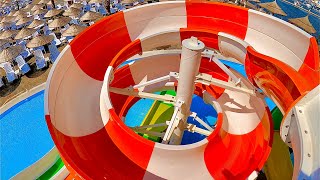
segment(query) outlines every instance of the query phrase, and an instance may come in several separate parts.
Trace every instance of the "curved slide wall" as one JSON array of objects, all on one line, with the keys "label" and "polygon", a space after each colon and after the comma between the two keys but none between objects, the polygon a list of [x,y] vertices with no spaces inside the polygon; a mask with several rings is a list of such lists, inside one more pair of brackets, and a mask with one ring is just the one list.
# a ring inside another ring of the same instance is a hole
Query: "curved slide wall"
[{"label": "curved slide wall", "polygon": [[[171,71],[170,67],[178,67],[179,55],[168,55],[149,57],[158,63],[157,70],[144,68],[144,72],[134,70],[128,65],[113,72],[119,64],[134,55],[155,47],[173,44],[180,45],[182,40],[191,36],[195,36],[205,43],[208,48],[219,49],[224,55],[233,57],[245,64],[247,73],[251,82],[260,88],[270,97],[274,100],[283,112],[287,112],[297,99],[305,94],[319,84],[319,57],[315,39],[306,33],[291,25],[275,18],[255,11],[224,4],[195,1],[182,2],[165,2],[137,7],[105,18],[86,30],[66,47],[50,72],[46,94],[46,119],[53,138],[70,171],[75,177],[87,179],[118,178],[144,179],[167,178],[176,178],[185,175],[189,178],[196,177],[204,179],[210,176],[219,179],[228,179],[232,178],[243,179],[249,176],[252,171],[261,169],[268,155],[272,141],[268,110],[258,113],[259,121],[247,131],[241,131],[249,128],[245,125],[234,129],[225,126],[225,122],[229,122],[228,114],[224,109],[219,113],[217,130],[204,140],[194,144],[175,148],[145,140],[124,126],[119,117],[124,112],[123,108],[129,105],[126,97],[108,92],[109,85],[115,87],[125,87],[153,77],[145,77],[146,74],[158,76],[162,73]],[[182,153],[184,158],[174,159],[172,167],[162,166],[157,155],[165,155],[169,157],[174,151]],[[296,168],[294,176],[303,173],[303,168]],[[261,102],[256,112],[266,109]],[[202,63],[205,69],[214,70],[208,64]],[[195,162],[202,164],[196,168],[191,165]],[[319,143],[314,138],[310,142]],[[209,149],[219,149],[214,153]],[[191,171],[184,171],[188,166]],[[167,62],[163,59],[173,59]],[[253,157],[250,161],[247,157]],[[294,155],[300,156],[298,152]],[[155,71],[160,73],[151,73]]]}]

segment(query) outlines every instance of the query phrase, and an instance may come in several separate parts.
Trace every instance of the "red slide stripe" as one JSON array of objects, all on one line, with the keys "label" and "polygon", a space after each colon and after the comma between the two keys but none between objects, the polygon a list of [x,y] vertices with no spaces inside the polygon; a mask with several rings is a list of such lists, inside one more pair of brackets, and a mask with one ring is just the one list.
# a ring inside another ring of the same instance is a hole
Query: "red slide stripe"
[{"label": "red slide stripe", "polygon": [[205,150],[204,155],[205,162],[209,172],[216,179],[224,180],[231,179],[246,179],[250,174],[254,170],[261,169],[260,164],[265,161],[269,154],[271,149],[270,145],[271,133],[269,121],[271,121],[269,115],[266,111],[259,125],[256,128],[256,129],[247,134],[243,135],[233,135],[228,133],[221,128],[221,120],[218,119],[218,123],[217,128],[214,132],[218,133],[213,134],[208,137],[209,142]]},{"label": "red slide stripe", "polygon": [[308,51],[303,63],[299,70],[299,72],[303,77],[307,78],[308,84],[309,84],[311,88],[313,88],[320,84],[320,64],[319,59],[320,59],[318,47],[315,36],[310,39],[310,43]]},{"label": "red slide stripe", "polygon": [[133,56],[137,54],[142,54],[142,49],[140,39],[138,39],[134,41],[127,45],[122,49],[118,52],[111,62],[109,66],[111,66],[115,68],[119,66],[120,64],[128,59]]},{"label": "red slide stripe", "polygon": [[311,89],[311,88],[306,78],[304,77],[292,68],[284,63],[278,60],[268,56],[259,53],[250,46],[247,49],[247,55],[245,64],[246,72],[249,79],[253,82],[260,88],[265,90],[266,94],[270,97],[274,97],[283,109],[286,111],[294,100],[301,96],[305,92]]},{"label": "red slide stripe", "polygon": [[180,31],[180,37],[181,41],[185,39],[187,39],[191,37],[192,36],[196,37],[203,42],[206,46],[207,47],[213,48],[215,49],[219,49],[218,44],[218,32],[214,31],[207,30],[205,29],[187,28],[181,28]]},{"label": "red slide stripe", "polygon": [[109,110],[110,116],[110,120],[106,126],[106,131],[107,129],[108,133],[119,149],[130,159],[142,168],[146,170],[147,167],[153,151],[155,143],[149,140],[145,139],[137,134],[132,130],[124,124],[115,112],[113,108]]},{"label": "red slide stripe", "polygon": [[89,76],[97,80],[102,81],[107,68],[114,57],[121,49],[131,42],[124,18],[123,12],[119,12],[103,19],[87,29],[74,39],[70,44],[72,53],[81,69]]},{"label": "red slide stripe", "polygon": [[[110,120],[106,126],[107,131],[110,136],[117,146],[122,152],[128,156],[128,158],[137,163],[142,168],[146,169],[150,159],[155,143],[143,138],[137,134],[125,125],[119,117],[122,117],[125,109],[128,110],[126,106],[137,100],[135,97],[133,102],[127,101],[133,98],[129,96],[112,93],[110,93],[110,97],[114,108],[109,110],[110,116]],[[134,84],[129,65],[126,65],[121,68],[116,70],[114,75],[114,79],[110,85],[112,87],[124,88]],[[130,54],[130,52],[127,53]]]},{"label": "red slide stripe", "polygon": [[306,56],[304,62],[306,64],[311,68],[315,70],[318,70],[319,72],[319,52],[317,42],[315,37],[311,37],[310,40],[309,48]]},{"label": "red slide stripe", "polygon": [[227,4],[217,3],[204,1],[186,0],[187,20],[187,27],[190,28],[204,29],[212,31],[220,32],[224,32],[238,37],[239,38],[244,39],[247,31],[248,21],[248,9],[237,6]]},{"label": "red slide stripe", "polygon": [[[110,122],[103,128],[95,133],[81,137],[72,137],[65,135],[58,130],[54,128],[48,115],[47,114],[46,118],[50,133],[58,149],[62,156],[73,169],[84,179],[112,179],[143,179],[145,172],[145,168],[140,167],[121,152],[110,137],[110,136],[105,129],[110,129]],[[150,148],[146,150],[140,148],[130,153],[134,154],[141,151],[145,154],[146,159],[149,153],[150,156]],[[128,138],[125,136],[119,136],[119,138]],[[129,139],[121,139],[125,141],[132,141]]]}]

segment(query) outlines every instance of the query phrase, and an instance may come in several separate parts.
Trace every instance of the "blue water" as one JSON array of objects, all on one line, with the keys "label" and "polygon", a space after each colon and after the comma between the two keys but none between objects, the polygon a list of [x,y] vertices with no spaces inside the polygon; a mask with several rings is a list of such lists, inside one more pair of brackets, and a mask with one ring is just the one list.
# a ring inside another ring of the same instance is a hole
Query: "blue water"
[{"label": "blue water", "polygon": [[132,127],[139,126],[142,122],[149,110],[154,102],[154,100],[150,99],[142,99],[138,101],[128,110],[125,120],[125,124],[130,127]]},{"label": "blue water", "polygon": [[[126,116],[126,119],[125,124],[130,127],[139,126],[145,117],[152,105],[154,101],[155,100],[147,99],[142,99],[138,101],[137,101],[129,110]],[[201,97],[197,96],[198,95],[193,95],[192,103],[191,106],[191,110],[192,112],[196,112],[198,117],[211,126],[213,126],[216,122],[217,113],[214,108],[210,105],[204,103]],[[205,138],[206,136],[196,133],[190,133],[192,132],[185,131],[181,144],[183,145],[186,144],[191,144],[199,141]],[[190,123],[194,124],[198,127],[205,129],[204,127],[192,118],[188,118],[188,123]]]},{"label": "blue water", "polygon": [[121,64],[120,64],[118,68],[120,68],[126,65],[127,64],[131,63],[132,62],[137,61],[135,60],[129,60],[125,61]]},{"label": "blue water", "polygon": [[1,172],[0,172],[2,180],[6,180],[35,162],[45,155],[54,145],[48,130],[44,116],[44,90],[36,94],[17,104],[4,113],[0,115],[0,142],[1,146],[0,151],[1,158],[0,165]]},{"label": "blue water", "polygon": [[[216,124],[217,118],[217,114],[216,110],[211,106],[213,105],[206,104],[201,97],[194,95],[192,99],[192,103],[190,108],[192,112],[196,112],[198,117],[208,124],[208,125],[212,127]],[[204,139],[207,136],[196,133],[194,133],[187,131],[185,131],[183,136],[181,144],[183,145],[195,143]],[[189,123],[194,124],[198,127],[204,129],[206,129],[201,124],[194,120],[192,119],[194,118],[189,117],[187,121]]]}]

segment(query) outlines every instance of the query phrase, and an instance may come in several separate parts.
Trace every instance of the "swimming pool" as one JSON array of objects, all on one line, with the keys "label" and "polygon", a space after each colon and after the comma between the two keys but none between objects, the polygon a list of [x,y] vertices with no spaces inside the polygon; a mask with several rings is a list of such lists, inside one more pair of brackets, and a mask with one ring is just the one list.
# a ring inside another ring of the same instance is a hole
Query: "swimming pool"
[{"label": "swimming pool", "polygon": [[10,178],[22,170],[34,163],[46,154],[54,145],[47,127],[44,117],[44,91],[40,91],[15,105],[5,112],[0,115],[0,142],[1,140],[0,157],[1,179],[5,180]]}]

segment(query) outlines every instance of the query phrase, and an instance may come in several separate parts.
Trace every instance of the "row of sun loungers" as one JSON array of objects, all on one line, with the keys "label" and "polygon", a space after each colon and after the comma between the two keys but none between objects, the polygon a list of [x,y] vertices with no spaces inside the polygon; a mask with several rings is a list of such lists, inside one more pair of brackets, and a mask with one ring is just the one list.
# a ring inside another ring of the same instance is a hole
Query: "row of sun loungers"
[{"label": "row of sun loungers", "polygon": [[[11,63],[7,62],[0,64],[0,68],[4,69],[6,74],[6,79],[8,83],[11,83],[21,75],[23,75],[27,73],[31,70],[30,65],[25,61],[24,56],[25,52],[23,52],[13,60],[17,63],[17,67],[20,69],[15,71]],[[33,49],[33,54],[35,58],[35,61],[36,69],[39,70],[46,68],[48,66],[48,62],[54,63],[55,59],[56,60],[60,53],[57,47],[54,43],[54,40],[49,46],[50,55],[49,58],[45,58],[41,48],[35,49]],[[1,76],[0,79],[0,87],[4,86],[3,78]],[[31,54],[31,53],[26,47],[26,50],[29,55],[26,56],[32,55]]]},{"label": "row of sun loungers", "polygon": [[[60,53],[57,47],[58,47],[65,43],[70,42],[74,38],[71,36],[57,38],[56,34],[47,25],[43,25],[45,26],[41,29],[39,28],[34,34],[30,36],[30,38],[35,37],[39,34],[52,35],[54,39],[48,47],[49,48],[50,56],[47,58],[45,58],[43,52],[46,52],[44,46],[42,46],[35,48],[26,48],[26,41],[22,40],[21,42],[17,41],[14,45],[22,47],[22,51],[19,56],[17,56],[14,60],[18,70],[14,70],[13,63],[7,62],[0,64],[0,68],[5,69],[5,77],[0,77],[0,87],[5,86],[4,80],[9,83],[11,83],[20,76],[28,73],[32,70],[30,66],[25,59],[33,55],[35,58],[35,64],[37,71],[47,67],[49,62],[53,63],[58,57]],[[82,9],[82,14],[88,11],[98,12],[103,15],[107,14],[106,8],[98,3],[89,4],[86,2],[79,1],[84,5]],[[69,23],[60,30],[61,34],[68,28],[69,24],[80,24],[79,18],[73,18]],[[64,5],[57,4],[57,9],[68,9],[69,4],[65,3]],[[20,27],[13,25],[9,27],[5,27],[4,29],[17,29]],[[37,15],[33,18],[40,20],[44,18],[42,13],[42,15]],[[123,7],[111,7],[116,11],[122,9],[126,9]],[[3,49],[13,45],[9,43],[2,46],[1,49]],[[53,8],[51,6],[47,6],[48,10]],[[32,16],[29,11],[28,16]],[[89,22],[90,25],[95,22]],[[10,13],[9,9],[6,13]],[[116,3],[119,5],[121,3]]]}]

